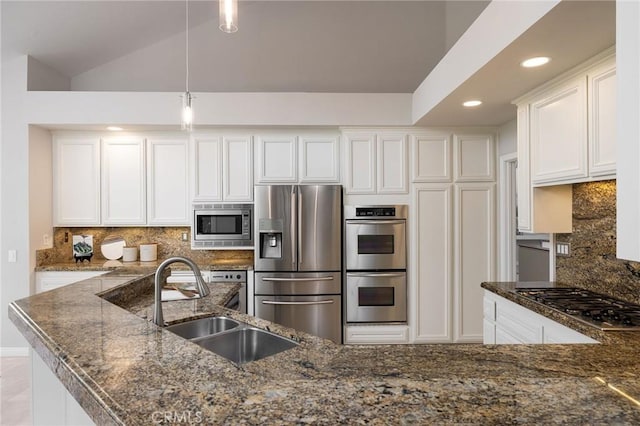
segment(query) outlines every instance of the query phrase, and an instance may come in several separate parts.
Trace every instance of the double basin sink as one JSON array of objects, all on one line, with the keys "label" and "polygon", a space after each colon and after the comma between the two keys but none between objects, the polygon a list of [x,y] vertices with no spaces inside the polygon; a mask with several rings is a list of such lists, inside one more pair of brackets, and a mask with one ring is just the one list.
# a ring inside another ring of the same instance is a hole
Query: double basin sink
[{"label": "double basin sink", "polygon": [[258,360],[278,353],[297,346],[297,343],[285,338],[227,317],[208,317],[168,326],[168,330],[205,348],[239,365]]}]

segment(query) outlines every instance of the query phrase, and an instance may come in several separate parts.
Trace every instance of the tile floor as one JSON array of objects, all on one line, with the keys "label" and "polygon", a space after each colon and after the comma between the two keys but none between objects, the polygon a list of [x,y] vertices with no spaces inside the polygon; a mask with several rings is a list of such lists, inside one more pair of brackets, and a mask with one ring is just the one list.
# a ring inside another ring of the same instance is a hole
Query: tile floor
[{"label": "tile floor", "polygon": [[30,366],[29,357],[0,357],[0,392],[1,396],[0,417],[0,425],[5,426],[31,426],[32,424],[30,405],[31,401],[30,376],[29,372]]}]

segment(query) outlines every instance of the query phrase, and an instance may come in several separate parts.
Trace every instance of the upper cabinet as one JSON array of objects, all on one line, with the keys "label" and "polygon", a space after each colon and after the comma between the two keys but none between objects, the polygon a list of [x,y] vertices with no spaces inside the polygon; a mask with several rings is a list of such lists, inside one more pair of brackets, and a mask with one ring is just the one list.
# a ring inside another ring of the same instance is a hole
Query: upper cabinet
[{"label": "upper cabinet", "polygon": [[197,202],[208,201],[253,201],[253,156],[252,137],[248,135],[194,134],[191,141],[192,149],[191,169],[193,178],[193,191],[192,200]]},{"label": "upper cabinet", "polygon": [[93,135],[55,135],[53,146],[53,208],[53,221],[55,226],[87,226],[100,224],[100,137]]},{"label": "upper cabinet", "polygon": [[147,225],[184,225],[189,224],[190,220],[188,173],[188,144],[186,138],[167,139],[154,137],[147,140]]},{"label": "upper cabinet", "polygon": [[607,51],[577,68],[523,97],[517,101],[518,109],[518,126],[528,130],[519,133],[519,164],[526,160],[529,164],[530,181],[532,185],[537,186],[582,182],[615,178],[616,164],[615,146],[616,142],[615,120],[616,114],[616,87],[615,54]]},{"label": "upper cabinet", "polygon": [[482,134],[457,134],[454,136],[455,156],[455,180],[458,182],[491,182],[495,181],[495,147],[492,135]]},{"label": "upper cabinet", "polygon": [[518,229],[523,232],[548,233],[560,233],[571,232],[571,184],[581,182],[616,178],[616,160],[615,102],[616,96],[615,54],[612,50],[608,50],[517,100],[518,150]]},{"label": "upper cabinet", "polygon": [[451,162],[451,134],[425,133],[417,133],[411,135],[413,168],[412,179],[413,182],[450,182],[452,179]]},{"label": "upper cabinet", "polygon": [[136,137],[121,138],[105,138],[102,143],[102,224],[107,225],[144,225],[146,221],[146,195],[145,190],[146,186],[145,165],[145,139]]},{"label": "upper cabinet", "polygon": [[101,138],[100,134],[85,132],[62,132],[54,135],[53,149],[54,153],[54,226],[88,226],[189,225],[188,176],[188,146],[186,138],[169,134],[147,138],[143,135],[112,136]]},{"label": "upper cabinet", "polygon": [[300,134],[294,133],[283,133],[281,134],[263,134],[256,137],[256,162],[255,167],[257,184],[300,183],[340,183],[339,138],[335,133]]},{"label": "upper cabinet", "polygon": [[409,192],[408,186],[407,147],[407,135],[403,133],[388,131],[375,132],[345,131],[343,135],[346,148],[345,164],[346,182],[346,194],[405,194]]}]

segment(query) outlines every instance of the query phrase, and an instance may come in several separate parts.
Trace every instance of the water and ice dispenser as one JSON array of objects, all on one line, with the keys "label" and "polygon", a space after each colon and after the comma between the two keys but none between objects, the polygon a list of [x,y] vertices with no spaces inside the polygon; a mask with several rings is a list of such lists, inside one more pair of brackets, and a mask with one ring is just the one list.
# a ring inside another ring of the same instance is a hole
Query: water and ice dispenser
[{"label": "water and ice dispenser", "polygon": [[271,259],[278,259],[282,258],[283,222],[281,219],[259,219],[259,254],[260,258]]}]

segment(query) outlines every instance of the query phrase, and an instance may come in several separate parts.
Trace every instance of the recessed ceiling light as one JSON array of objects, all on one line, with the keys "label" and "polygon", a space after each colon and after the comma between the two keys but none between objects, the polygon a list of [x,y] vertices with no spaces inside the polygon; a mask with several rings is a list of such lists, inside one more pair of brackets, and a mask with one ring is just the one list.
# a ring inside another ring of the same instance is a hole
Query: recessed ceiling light
[{"label": "recessed ceiling light", "polygon": [[122,131],[123,129],[123,128],[116,126],[109,126],[108,125],[107,130],[112,131]]},{"label": "recessed ceiling light", "polygon": [[470,101],[466,101],[461,104],[465,107],[474,107],[478,106],[482,104],[482,101],[478,100],[468,100]]},{"label": "recessed ceiling light", "polygon": [[550,57],[534,57],[525,60],[521,62],[521,66],[527,68],[529,68],[541,66],[546,64],[550,61]]}]

